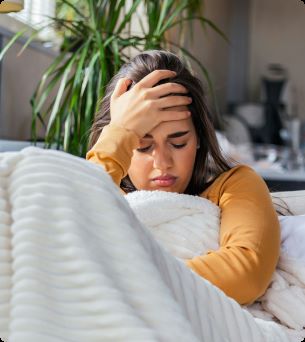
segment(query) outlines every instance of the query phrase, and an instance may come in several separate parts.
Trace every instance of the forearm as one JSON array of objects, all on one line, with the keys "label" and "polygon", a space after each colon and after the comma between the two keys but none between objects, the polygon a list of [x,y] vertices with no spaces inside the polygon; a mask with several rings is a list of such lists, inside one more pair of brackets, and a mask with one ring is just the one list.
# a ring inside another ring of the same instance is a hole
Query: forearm
[{"label": "forearm", "polygon": [[105,126],[98,140],[91,150],[87,152],[86,159],[90,161],[101,165],[112,178],[116,185],[120,186],[121,181],[127,174],[130,164],[131,158],[133,153],[133,149],[137,147],[139,143],[139,138],[135,133],[128,131],[121,127],[110,124],[110,125]]},{"label": "forearm", "polygon": [[211,200],[221,208],[221,222],[220,229],[219,250],[210,252],[206,255],[199,256],[187,261],[187,265],[200,275],[207,279],[241,304],[249,304],[261,296],[269,285],[279,257],[280,249],[280,231],[279,222],[271,201],[268,189],[262,179],[250,168],[241,166],[224,173],[202,196]]},{"label": "forearm", "polygon": [[236,247],[228,248],[221,248],[217,251],[213,251],[206,255],[199,256],[187,261],[187,266],[201,276],[206,279],[219,288],[228,296],[232,298],[241,304],[249,304],[253,302],[264,293],[269,284],[274,268],[274,263],[269,260],[263,261],[260,259],[256,252],[248,248]]}]

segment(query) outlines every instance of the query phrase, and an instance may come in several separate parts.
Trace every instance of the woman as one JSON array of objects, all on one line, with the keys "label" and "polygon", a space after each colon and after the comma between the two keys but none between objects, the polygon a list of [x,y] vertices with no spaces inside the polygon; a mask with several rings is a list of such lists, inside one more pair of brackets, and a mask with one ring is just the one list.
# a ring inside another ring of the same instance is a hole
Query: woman
[{"label": "woman", "polygon": [[160,190],[200,196],[208,199],[221,208],[220,248],[187,261],[187,265],[194,271],[218,287],[241,304],[250,304],[263,294],[268,286],[277,263],[280,251],[280,232],[279,223],[265,183],[251,168],[241,165],[231,167],[221,154],[205,100],[202,85],[177,56],[169,52],[153,50],[141,53],[124,65],[109,84],[92,128],[87,156],[88,160],[102,165],[111,176],[114,182],[126,193],[136,190]]}]

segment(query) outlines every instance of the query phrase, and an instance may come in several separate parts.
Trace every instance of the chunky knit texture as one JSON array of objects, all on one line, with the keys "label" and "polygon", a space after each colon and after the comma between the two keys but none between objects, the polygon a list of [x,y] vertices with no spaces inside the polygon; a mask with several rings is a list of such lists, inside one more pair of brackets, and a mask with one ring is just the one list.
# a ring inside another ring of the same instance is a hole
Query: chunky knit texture
[{"label": "chunky knit texture", "polygon": [[0,337],[7,342],[50,342],[151,341],[278,342],[291,340],[273,323],[254,318],[220,290],[188,269],[183,262],[173,257],[158,244],[147,229],[141,224],[109,176],[100,167],[81,159],[62,152],[44,150],[31,147],[18,152],[0,154],[0,247]]}]

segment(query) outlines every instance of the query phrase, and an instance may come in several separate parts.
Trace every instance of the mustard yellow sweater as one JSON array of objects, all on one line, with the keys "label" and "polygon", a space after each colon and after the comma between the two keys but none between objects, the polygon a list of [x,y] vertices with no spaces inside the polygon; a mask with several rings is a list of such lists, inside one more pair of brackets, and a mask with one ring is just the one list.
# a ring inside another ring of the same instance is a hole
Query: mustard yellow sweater
[{"label": "mustard yellow sweater", "polygon": [[[210,200],[221,208],[220,247],[217,251],[212,250],[205,254],[186,261],[187,266],[219,288],[241,304],[250,304],[264,293],[270,282],[278,260],[280,249],[280,233],[279,222],[271,201],[268,189],[262,179],[250,167],[239,165],[222,174],[200,195]],[[126,176],[134,149],[138,147],[139,139],[136,134],[111,124],[105,127],[97,142],[87,154],[86,159],[99,164],[110,174],[114,182],[119,186],[122,178]]]}]

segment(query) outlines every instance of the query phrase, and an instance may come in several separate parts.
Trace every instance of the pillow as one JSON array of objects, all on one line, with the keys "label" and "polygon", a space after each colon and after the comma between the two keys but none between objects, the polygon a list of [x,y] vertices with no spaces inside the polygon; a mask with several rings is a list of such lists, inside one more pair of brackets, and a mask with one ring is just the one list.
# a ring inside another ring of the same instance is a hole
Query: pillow
[{"label": "pillow", "polygon": [[281,227],[281,247],[282,251],[286,253],[290,256],[294,258],[302,260],[305,262],[305,215],[298,215],[294,216],[280,216],[279,219]]}]

